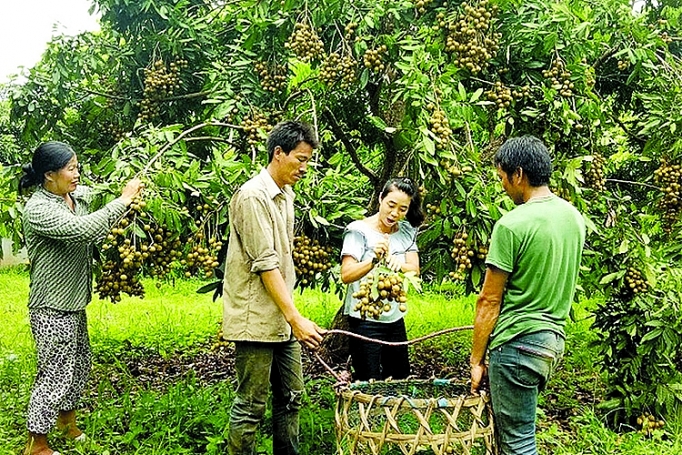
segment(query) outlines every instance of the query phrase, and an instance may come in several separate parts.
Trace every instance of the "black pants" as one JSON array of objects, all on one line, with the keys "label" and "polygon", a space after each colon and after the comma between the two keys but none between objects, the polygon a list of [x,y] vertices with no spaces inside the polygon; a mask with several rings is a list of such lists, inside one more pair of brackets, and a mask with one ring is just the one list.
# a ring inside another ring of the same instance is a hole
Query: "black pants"
[{"label": "black pants", "polygon": [[[365,381],[371,379],[385,379],[389,377],[396,379],[403,379],[410,375],[410,367],[407,346],[389,346],[361,340],[351,336],[349,342],[350,351],[354,372],[353,379]],[[348,317],[350,331],[357,334],[374,339],[391,342],[407,341],[404,319],[389,323],[385,323]]]}]

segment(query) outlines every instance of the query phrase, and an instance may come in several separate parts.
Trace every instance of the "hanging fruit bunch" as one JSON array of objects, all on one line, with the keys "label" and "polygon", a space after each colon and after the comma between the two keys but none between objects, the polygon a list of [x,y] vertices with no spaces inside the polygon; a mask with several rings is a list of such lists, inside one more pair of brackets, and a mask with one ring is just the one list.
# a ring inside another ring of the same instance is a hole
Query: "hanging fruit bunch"
[{"label": "hanging fruit bunch", "polygon": [[452,53],[455,57],[454,63],[458,66],[466,69],[473,74],[477,74],[488,66],[489,62],[496,54],[499,47],[499,41],[502,35],[492,31],[492,23],[498,10],[498,6],[490,4],[488,0],[482,0],[473,4],[463,3],[463,10],[454,22],[448,24],[445,47],[446,51]]},{"label": "hanging fruit bunch", "polygon": [[163,100],[174,95],[180,88],[180,72],[188,66],[188,61],[181,59],[171,62],[167,67],[162,59],[158,59],[149,67],[144,69],[144,87],[143,98],[140,103],[140,110],[138,116],[138,120],[143,122],[153,120],[161,114],[160,104]]},{"label": "hanging fruit bunch", "polygon": [[348,89],[353,85],[357,78],[356,71],[357,67],[357,63],[351,54],[342,56],[337,51],[328,55],[321,65],[320,72],[320,80],[328,86],[333,86],[337,84],[340,90],[344,90]]},{"label": "hanging fruit bunch", "polygon": [[294,244],[293,257],[297,279],[296,285],[300,288],[312,287],[315,283],[316,276],[331,269],[332,265],[333,249],[329,246],[321,246],[318,240],[313,240],[304,234],[294,237]]},{"label": "hanging fruit bunch", "polygon": [[454,245],[450,255],[454,259],[456,270],[449,272],[449,276],[454,280],[460,281],[464,281],[467,271],[472,269],[475,264],[475,258],[482,262],[485,261],[488,250],[486,246],[476,246],[472,243],[466,241],[471,238],[466,232],[462,231],[457,233],[453,241]]},{"label": "hanging fruit bunch", "polygon": [[511,94],[514,99],[517,100],[527,99],[531,97],[531,89],[529,85],[525,85],[517,89],[512,89]]},{"label": "hanging fruit bunch", "polygon": [[324,51],[324,46],[322,41],[316,32],[307,21],[296,23],[292,34],[289,39],[285,44],[285,47],[292,50],[294,54],[304,62],[308,62],[322,58]]},{"label": "hanging fruit bunch", "polygon": [[189,237],[186,243],[188,250],[179,264],[184,267],[184,274],[185,278],[195,277],[212,278],[215,274],[215,270],[220,264],[219,256],[224,244],[220,239],[219,214],[224,204],[219,202],[213,195],[203,199],[200,193],[194,192],[192,196],[198,198],[192,210],[192,216],[197,228],[193,235]]},{"label": "hanging fruit bunch", "polygon": [[264,140],[265,136],[263,133],[269,132],[272,128],[272,127],[269,123],[267,116],[262,112],[254,110],[252,111],[250,116],[243,119],[241,126],[247,135],[247,141],[250,146],[256,146]]},{"label": "hanging fruit bunch", "polygon": [[456,161],[444,159],[439,162],[442,169],[444,169],[447,173],[446,177],[450,180],[458,178],[474,170],[470,165],[460,166]]},{"label": "hanging fruit bunch", "polygon": [[351,296],[359,301],[354,305],[354,310],[360,312],[362,319],[370,318],[379,319],[382,314],[390,312],[398,305],[399,311],[403,312],[407,311],[407,293],[410,285],[420,292],[420,281],[413,272],[403,273],[392,271],[383,265],[379,265],[374,267],[360,282],[358,290]]},{"label": "hanging fruit bunch", "polygon": [[494,102],[498,110],[502,110],[510,106],[514,98],[512,94],[512,90],[500,81],[497,81],[492,88],[486,91],[485,94],[488,100]]},{"label": "hanging fruit bunch", "polygon": [[649,285],[640,270],[633,266],[629,266],[624,277],[623,286],[619,295],[625,300],[629,300],[638,294],[647,292],[649,289]]},{"label": "hanging fruit bunch", "polygon": [[358,22],[350,22],[345,25],[344,30],[344,39],[350,41],[355,33],[358,26]]},{"label": "hanging fruit bunch", "polygon": [[561,96],[567,98],[573,96],[574,83],[571,80],[572,73],[566,68],[564,63],[559,57],[553,61],[552,66],[549,70],[543,70],[542,74],[550,83],[551,87],[558,91]]},{"label": "hanging fruit bunch", "polygon": [[654,180],[656,184],[660,186],[664,196],[658,201],[658,206],[662,213],[663,228],[665,232],[671,233],[674,225],[678,222],[682,203],[680,191],[682,187],[682,175],[681,166],[677,164],[669,164],[665,159],[661,161],[659,168],[654,171]]},{"label": "hanging fruit bunch", "polygon": [[436,137],[436,149],[441,150],[445,150],[448,146],[452,135],[452,131],[449,124],[449,121],[444,111],[433,103],[428,103],[427,108],[430,113],[430,117],[428,121],[429,125],[429,129],[433,132]]},{"label": "hanging fruit bunch", "polygon": [[647,412],[637,417],[636,421],[638,426],[640,426],[639,432],[646,435],[651,435],[653,430],[660,429],[664,427],[665,423],[662,419],[658,419],[653,415]]},{"label": "hanging fruit bunch", "polygon": [[159,278],[164,277],[170,270],[170,264],[182,255],[180,251],[182,244],[179,238],[175,238],[170,231],[160,226],[153,226],[151,218],[145,213],[146,203],[138,196],[133,201],[128,211],[111,230],[107,236],[101,248],[102,265],[101,270],[96,280],[95,290],[101,299],[108,298],[113,302],[120,302],[122,292],[131,296],[144,297],[145,292],[140,280],[143,273]]},{"label": "hanging fruit bunch", "polygon": [[427,10],[426,8],[434,1],[432,0],[417,0],[415,3],[415,8],[418,14],[425,14]]},{"label": "hanging fruit bunch", "polygon": [[363,58],[364,66],[371,71],[375,73],[379,73],[383,72],[386,67],[384,61],[387,50],[387,45],[382,45],[375,49],[369,49],[364,53]]},{"label": "hanging fruit bunch", "polygon": [[604,168],[605,160],[601,154],[597,153],[593,157],[591,163],[585,173],[585,183],[587,187],[600,191],[604,191],[605,187]]},{"label": "hanging fruit bunch", "polygon": [[283,91],[287,86],[287,66],[276,64],[277,63],[270,64],[263,62],[256,62],[254,68],[259,77],[261,87],[265,90],[273,93]]}]

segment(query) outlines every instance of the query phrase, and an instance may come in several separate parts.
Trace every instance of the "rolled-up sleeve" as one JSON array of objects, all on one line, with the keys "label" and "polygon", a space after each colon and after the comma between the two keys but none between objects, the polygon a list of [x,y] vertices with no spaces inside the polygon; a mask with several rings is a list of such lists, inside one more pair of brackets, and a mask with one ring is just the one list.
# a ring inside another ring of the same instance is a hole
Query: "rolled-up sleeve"
[{"label": "rolled-up sleeve", "polygon": [[367,242],[364,235],[362,233],[355,230],[346,228],[343,235],[343,244],[341,254],[341,260],[345,256],[352,256],[356,261],[361,262],[365,253],[368,249],[366,246]]},{"label": "rolled-up sleeve", "polygon": [[275,239],[274,224],[267,206],[267,202],[255,196],[245,196],[239,200],[237,209],[234,213],[239,215],[231,221],[235,224],[235,228],[239,235],[245,253],[251,262],[250,271],[255,274],[279,268],[280,264],[279,256],[275,248]]}]

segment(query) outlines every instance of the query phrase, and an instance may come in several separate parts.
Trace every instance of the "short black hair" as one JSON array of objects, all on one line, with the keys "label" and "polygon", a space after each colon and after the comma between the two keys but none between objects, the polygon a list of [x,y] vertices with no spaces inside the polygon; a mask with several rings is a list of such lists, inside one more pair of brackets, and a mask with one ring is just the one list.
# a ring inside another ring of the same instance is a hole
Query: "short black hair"
[{"label": "short black hair", "polygon": [[20,188],[28,188],[32,186],[44,183],[45,177],[45,173],[62,169],[73,157],[75,153],[69,145],[58,141],[48,141],[38,146],[34,152],[31,163],[26,164],[22,166],[24,173],[20,180]]},{"label": "short black hair", "polygon": [[304,142],[310,145],[313,149],[317,148],[319,144],[315,133],[310,125],[299,121],[284,121],[279,123],[274,127],[269,136],[267,141],[267,145],[269,157],[269,163],[273,160],[275,148],[278,146],[287,154],[297,147],[300,142]]},{"label": "short black hair", "polygon": [[541,140],[531,135],[521,136],[523,137],[510,138],[504,143],[497,152],[494,157],[494,164],[502,169],[508,176],[516,172],[519,168],[523,169],[524,174],[528,176],[529,184],[533,187],[548,185],[552,172],[552,167],[551,158],[548,150]]},{"label": "short black hair", "polygon": [[419,189],[411,179],[406,177],[398,177],[390,179],[386,182],[380,194],[381,200],[392,191],[397,190],[406,194],[411,198],[409,207],[405,217],[410,224],[414,227],[420,226],[426,217],[421,206],[421,197]]}]

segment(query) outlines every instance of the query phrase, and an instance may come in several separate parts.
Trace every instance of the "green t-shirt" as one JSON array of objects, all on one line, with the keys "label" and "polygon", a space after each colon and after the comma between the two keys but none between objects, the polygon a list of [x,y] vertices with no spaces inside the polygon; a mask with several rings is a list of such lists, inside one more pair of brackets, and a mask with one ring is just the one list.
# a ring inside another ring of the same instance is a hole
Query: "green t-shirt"
[{"label": "green t-shirt", "polygon": [[499,318],[490,339],[489,348],[493,349],[521,335],[548,330],[564,335],[564,328],[574,295],[585,237],[585,223],[580,213],[568,202],[553,195],[543,198],[535,199],[519,206],[502,217],[494,227],[486,263],[509,273]]}]

